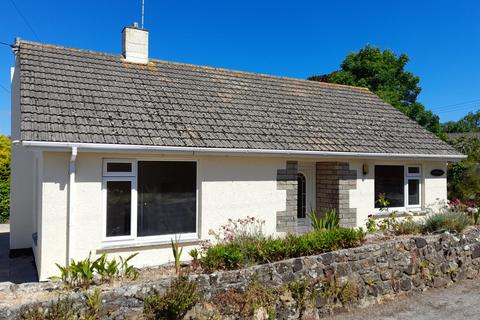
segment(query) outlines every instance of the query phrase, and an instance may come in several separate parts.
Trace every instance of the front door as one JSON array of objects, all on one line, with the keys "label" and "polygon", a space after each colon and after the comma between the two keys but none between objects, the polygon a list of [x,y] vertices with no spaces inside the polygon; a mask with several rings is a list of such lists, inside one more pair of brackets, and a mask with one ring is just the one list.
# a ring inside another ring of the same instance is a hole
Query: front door
[{"label": "front door", "polygon": [[297,186],[298,190],[297,197],[297,217],[298,227],[297,229],[298,233],[302,233],[307,232],[311,229],[309,215],[315,207],[315,164],[305,164],[299,166],[298,171],[298,182]]}]

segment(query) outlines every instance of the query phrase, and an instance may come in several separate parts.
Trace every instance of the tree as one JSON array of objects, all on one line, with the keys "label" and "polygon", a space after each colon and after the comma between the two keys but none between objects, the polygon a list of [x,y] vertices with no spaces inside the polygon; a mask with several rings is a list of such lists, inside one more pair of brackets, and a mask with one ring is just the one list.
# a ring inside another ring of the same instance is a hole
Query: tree
[{"label": "tree", "polygon": [[358,52],[349,53],[341,64],[341,69],[325,75],[313,76],[307,79],[314,81],[318,81],[357,86],[366,87],[377,95],[432,132],[444,138],[445,136],[439,121],[439,117],[424,108],[424,106],[416,100],[421,91],[419,84],[420,78],[404,69],[409,60],[408,56],[405,54],[396,55],[388,49],[383,51],[368,44]]},{"label": "tree", "polygon": [[452,145],[459,151],[467,155],[467,159],[449,165],[448,176],[448,181],[449,199],[453,199],[457,198],[461,200],[473,202],[477,207],[480,206],[480,139],[469,137],[462,137],[452,142]]},{"label": "tree", "polygon": [[9,218],[10,202],[10,169],[11,147],[11,142],[10,138],[4,135],[0,135],[0,223],[6,222]]},{"label": "tree", "polygon": [[451,133],[458,132],[462,133],[469,132],[480,132],[480,110],[474,112],[470,112],[464,117],[457,121],[450,121],[444,124],[444,128],[445,132]]}]

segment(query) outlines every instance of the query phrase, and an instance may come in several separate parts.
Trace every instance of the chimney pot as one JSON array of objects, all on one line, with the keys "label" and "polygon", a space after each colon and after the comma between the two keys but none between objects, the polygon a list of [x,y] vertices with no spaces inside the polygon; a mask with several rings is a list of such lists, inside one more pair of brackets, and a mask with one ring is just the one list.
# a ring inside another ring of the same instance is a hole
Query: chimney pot
[{"label": "chimney pot", "polygon": [[125,59],[125,61],[134,63],[147,64],[148,62],[148,31],[144,29],[139,29],[138,25],[135,21],[132,27],[125,27],[122,32],[122,53]]}]

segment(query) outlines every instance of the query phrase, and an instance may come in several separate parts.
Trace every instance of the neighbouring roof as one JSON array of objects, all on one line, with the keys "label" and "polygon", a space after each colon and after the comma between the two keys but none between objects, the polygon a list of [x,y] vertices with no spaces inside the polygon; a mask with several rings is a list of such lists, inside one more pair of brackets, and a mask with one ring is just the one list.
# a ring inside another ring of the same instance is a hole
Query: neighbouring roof
[{"label": "neighbouring roof", "polygon": [[456,140],[460,138],[475,138],[480,139],[480,132],[465,132],[463,133],[448,133],[448,138],[451,140]]},{"label": "neighbouring roof", "polygon": [[21,140],[34,141],[196,147],[380,153],[401,154],[458,155],[458,152],[365,88],[345,86],[162,61],[151,59],[148,66],[124,62],[122,56],[21,41],[19,45],[19,56],[21,92]]}]

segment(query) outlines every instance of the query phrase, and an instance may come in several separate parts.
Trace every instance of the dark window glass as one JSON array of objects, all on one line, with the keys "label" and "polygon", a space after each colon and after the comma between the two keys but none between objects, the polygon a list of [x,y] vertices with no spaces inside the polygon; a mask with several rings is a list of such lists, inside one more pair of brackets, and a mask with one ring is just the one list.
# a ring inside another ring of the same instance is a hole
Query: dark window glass
[{"label": "dark window glass", "polygon": [[418,167],[408,167],[408,173],[411,174],[419,174],[420,172],[420,168]]},{"label": "dark window glass", "polygon": [[131,231],[131,181],[107,181],[107,212],[106,233],[107,237],[121,236],[130,235]]},{"label": "dark window glass", "polygon": [[132,172],[132,163],[110,162],[108,162],[107,165],[107,172]]},{"label": "dark window glass", "polygon": [[185,233],[191,233],[196,232],[196,162],[146,161],[138,161],[138,236],[146,236]]},{"label": "dark window glass", "polygon": [[297,204],[297,218],[305,218],[306,216],[306,181],[305,177],[302,173],[298,173],[298,183]]},{"label": "dark window glass", "polygon": [[417,205],[421,204],[418,202],[420,201],[419,196],[419,180],[415,179],[411,179],[409,180],[408,181],[408,204],[411,205]]},{"label": "dark window glass", "polygon": [[405,202],[404,201],[404,166],[399,166],[377,165],[375,168],[375,209],[380,207],[376,201],[381,193],[385,194],[386,199],[390,201],[389,207],[403,207]]}]

